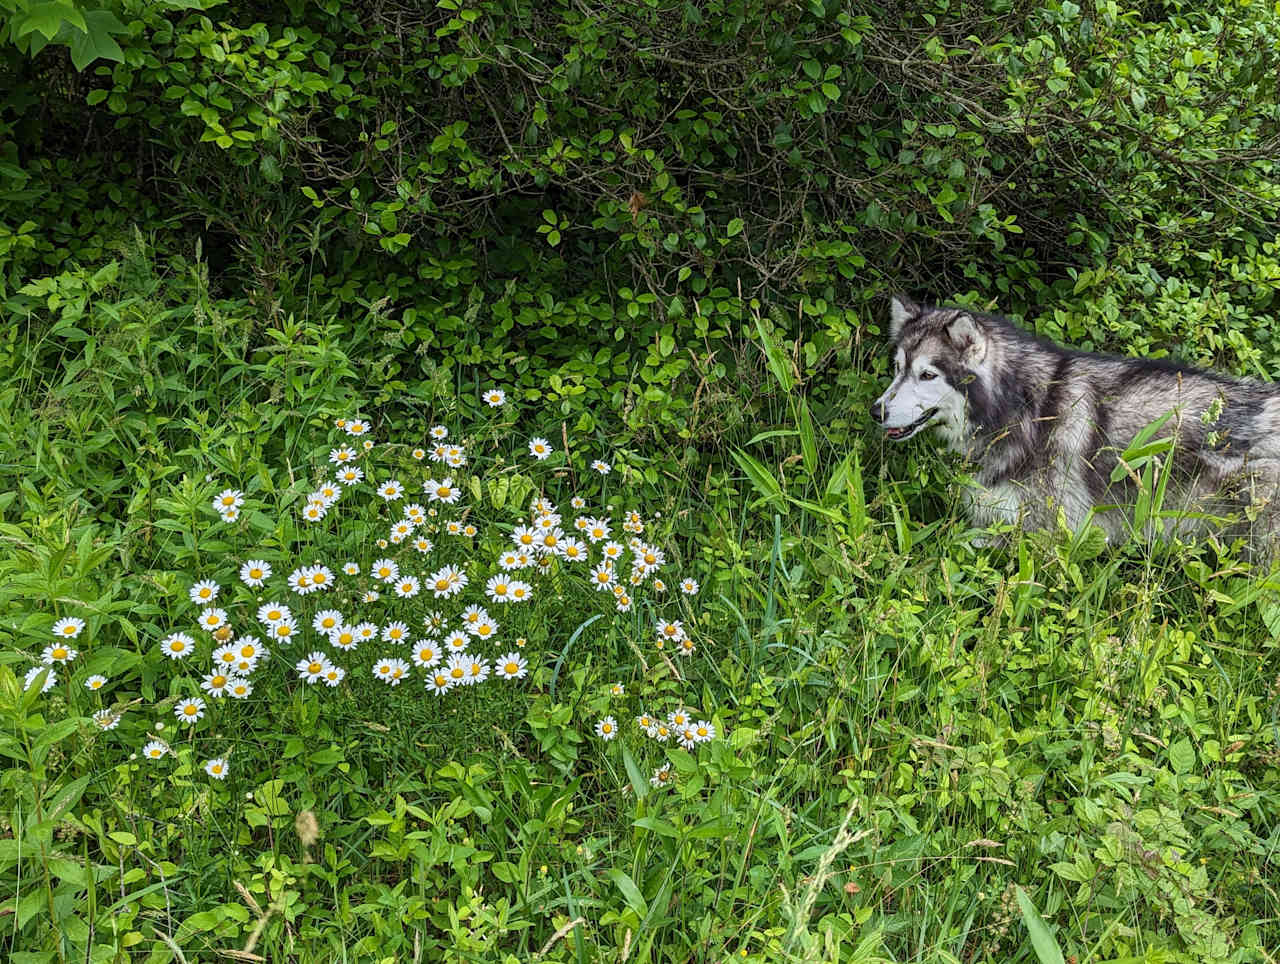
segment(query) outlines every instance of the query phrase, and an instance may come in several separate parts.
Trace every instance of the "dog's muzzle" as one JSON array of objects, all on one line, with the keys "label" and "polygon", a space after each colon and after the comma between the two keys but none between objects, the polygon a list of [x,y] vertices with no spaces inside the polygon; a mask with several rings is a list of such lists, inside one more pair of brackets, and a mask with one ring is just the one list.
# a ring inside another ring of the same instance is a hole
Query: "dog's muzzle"
[{"label": "dog's muzzle", "polygon": [[[935,407],[924,412],[922,416],[914,422],[906,426],[886,428],[885,433],[886,437],[896,441],[908,438],[926,426],[937,414],[939,409]],[[873,405],[873,415],[876,409]],[[881,415],[884,410],[881,406]]]}]

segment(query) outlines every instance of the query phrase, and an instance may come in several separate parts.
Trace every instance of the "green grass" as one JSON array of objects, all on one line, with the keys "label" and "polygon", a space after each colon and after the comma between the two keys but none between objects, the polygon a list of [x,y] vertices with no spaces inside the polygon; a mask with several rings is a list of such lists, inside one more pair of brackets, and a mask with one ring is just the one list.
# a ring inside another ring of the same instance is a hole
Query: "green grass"
[{"label": "green grass", "polygon": [[[887,450],[856,417],[878,378],[870,353],[849,356],[850,398],[812,412],[779,350],[764,339],[764,388],[738,400],[754,416],[708,451],[615,435],[602,405],[590,431],[562,430],[576,446],[614,461],[615,471],[591,497],[644,511],[670,556],[669,572],[703,584],[688,618],[699,652],[670,665],[653,650],[651,607],[616,616],[572,585],[527,614],[531,675],[520,687],[489,684],[437,701],[417,681],[391,690],[363,679],[323,693],[277,675],[244,707],[227,707],[161,768],[131,757],[153,721],[167,719],[172,672],[153,644],[190,610],[186,587],[262,546],[282,560],[329,551],[281,513],[232,537],[207,509],[210,493],[234,483],[264,507],[291,503],[310,489],[309,460],[329,448],[333,418],[357,411],[375,418],[380,439],[418,437],[437,420],[470,430],[477,452],[509,461],[532,433],[561,444],[563,412],[516,403],[510,425],[480,406],[477,390],[502,377],[455,367],[426,397],[383,390],[376,365],[309,318],[258,334],[245,305],[211,300],[194,274],[192,283],[105,279],[81,316],[37,314],[8,345],[0,385],[5,492],[0,497],[0,747],[7,828],[0,842],[0,937],[12,961],[210,960],[234,950],[245,960],[409,960],[1268,961],[1279,943],[1280,665],[1259,579],[1214,547],[1105,549],[1084,538],[1015,537],[1009,549],[977,548],[955,506],[956,470],[924,443]],[[65,679],[44,696],[20,689],[55,616],[86,613],[92,624],[76,672],[110,665],[110,702],[129,705],[120,728],[100,734],[86,717],[100,699]],[[642,708],[669,709],[683,701],[717,722],[722,737],[689,753],[642,738],[630,721]],[[235,745],[229,779],[214,783],[199,768],[208,747]],[[623,738],[604,744],[591,730],[606,711],[623,723]],[[667,762],[675,786],[653,789],[648,776]]]}]

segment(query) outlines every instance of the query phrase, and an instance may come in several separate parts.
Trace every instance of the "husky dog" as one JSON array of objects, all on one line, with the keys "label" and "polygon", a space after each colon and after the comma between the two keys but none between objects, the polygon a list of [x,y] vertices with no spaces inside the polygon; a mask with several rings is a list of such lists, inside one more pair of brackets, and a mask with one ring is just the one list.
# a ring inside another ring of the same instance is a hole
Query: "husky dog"
[{"label": "husky dog", "polygon": [[1280,544],[1280,387],[1229,377],[1165,361],[1106,356],[1065,349],[1019,330],[1005,318],[962,309],[930,307],[898,295],[892,299],[890,332],[895,352],[895,379],[870,409],[890,440],[903,441],[932,426],[938,429],[948,446],[976,465],[976,484],[965,493],[966,507],[975,526],[1006,522],[1032,529],[1054,528],[1061,517],[1075,531],[1092,521],[1115,543],[1134,533],[1133,509],[1149,454],[1172,462],[1148,476],[1165,484],[1158,529],[1149,520],[1142,535],[1202,535],[1210,531],[1244,539],[1255,557],[1275,559]]}]

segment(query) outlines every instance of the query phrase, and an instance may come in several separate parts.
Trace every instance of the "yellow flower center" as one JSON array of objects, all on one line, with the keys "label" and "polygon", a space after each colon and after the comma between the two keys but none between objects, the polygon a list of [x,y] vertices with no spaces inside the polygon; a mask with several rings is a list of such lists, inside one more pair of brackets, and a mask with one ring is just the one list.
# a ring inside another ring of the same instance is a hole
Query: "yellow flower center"
[{"label": "yellow flower center", "polygon": [[183,709],[184,714],[188,716],[195,716],[198,712],[198,707],[193,704],[186,704]]},{"label": "yellow flower center", "polygon": [[504,665],[504,672],[509,675],[514,675],[518,673],[519,667],[517,663],[513,662],[509,662]]},{"label": "yellow flower center", "polygon": [[313,580],[317,585],[323,585],[327,580],[327,576],[323,573],[318,573],[314,575]]},{"label": "yellow flower center", "polygon": [[308,671],[313,674],[318,674],[323,670],[323,666],[321,663],[312,661],[308,667]]},{"label": "yellow flower center", "polygon": [[55,660],[63,660],[67,658],[68,650],[62,647],[57,647],[53,649],[51,656]]},{"label": "yellow flower center", "polygon": [[277,636],[284,638],[291,636],[291,629],[287,624],[277,627],[276,632]]},{"label": "yellow flower center", "polygon": [[227,676],[219,674],[212,677],[209,684],[214,688],[221,688],[225,686],[227,682]]},{"label": "yellow flower center", "polygon": [[445,486],[441,486],[437,488],[436,493],[438,497],[443,499],[451,497],[452,492],[451,487]]},{"label": "yellow flower center", "polygon": [[185,650],[185,643],[181,640],[174,640],[170,642],[170,648],[172,652],[179,653]]},{"label": "yellow flower center", "polygon": [[507,594],[508,589],[507,585],[503,583],[499,583],[494,586],[494,594],[499,596]]},{"label": "yellow flower center", "polygon": [[461,679],[464,675],[464,670],[460,667],[454,667],[450,672],[452,677],[455,679]]},{"label": "yellow flower center", "polygon": [[450,585],[450,580],[446,578],[442,579],[437,579],[434,585],[437,591],[444,591],[448,589]]}]

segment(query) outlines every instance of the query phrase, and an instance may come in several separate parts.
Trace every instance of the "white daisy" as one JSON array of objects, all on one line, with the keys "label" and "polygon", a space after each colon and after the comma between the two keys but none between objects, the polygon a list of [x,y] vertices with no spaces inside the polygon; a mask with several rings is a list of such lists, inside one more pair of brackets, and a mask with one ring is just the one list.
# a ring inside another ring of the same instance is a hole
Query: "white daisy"
[{"label": "white daisy", "polygon": [[249,587],[260,587],[272,574],[272,567],[265,560],[248,560],[240,567],[239,576],[242,582]]},{"label": "white daisy", "polygon": [[41,662],[48,665],[52,665],[56,663],[66,663],[76,659],[78,651],[70,648],[62,643],[55,643],[45,648],[41,655]]},{"label": "white daisy", "polygon": [[527,661],[517,652],[513,651],[500,656],[495,660],[494,669],[498,675],[510,680],[524,678],[527,674]]},{"label": "white daisy", "polygon": [[85,680],[84,686],[91,691],[101,690],[106,685],[108,681],[106,677],[95,673]]},{"label": "white daisy", "polygon": [[232,678],[231,674],[216,668],[214,671],[202,677],[200,687],[212,697],[217,698],[224,696]]},{"label": "white daisy", "polygon": [[659,638],[665,641],[678,643],[681,640],[685,638],[686,634],[681,621],[677,620],[672,621],[658,620],[656,626],[656,631]]},{"label": "white daisy", "polygon": [[452,477],[446,477],[442,480],[429,479],[422,484],[424,490],[431,502],[439,502],[443,504],[455,504],[461,496],[461,490],[455,485]]},{"label": "white daisy", "polygon": [[606,716],[597,722],[595,726],[596,735],[604,741],[610,741],[616,738],[617,734],[617,724],[615,718],[611,716]]},{"label": "white daisy", "polygon": [[194,604],[208,606],[215,600],[221,588],[217,582],[212,580],[202,580],[193,584],[189,591],[189,598]]},{"label": "white daisy", "polygon": [[698,582],[694,579],[690,578],[686,578],[680,582],[680,591],[686,595],[694,595],[698,593],[700,587]]},{"label": "white daisy", "polygon": [[389,622],[382,630],[381,635],[383,641],[392,643],[397,645],[406,642],[409,636],[409,627],[406,623],[398,621]]},{"label": "white daisy", "polygon": [[270,602],[258,608],[257,617],[259,621],[270,627],[282,621],[290,619],[292,615],[288,607],[276,602]]},{"label": "white daisy", "polygon": [[450,655],[443,671],[449,676],[454,685],[464,685],[468,682],[471,656],[467,653],[463,652],[455,652]]},{"label": "white daisy", "polygon": [[332,688],[340,684],[345,677],[346,673],[345,668],[330,664],[323,674],[323,682],[328,686]]},{"label": "white daisy", "polygon": [[335,609],[320,610],[313,618],[312,625],[314,631],[323,635],[328,635],[335,629],[341,626],[343,622],[343,614]]},{"label": "white daisy", "polygon": [[313,684],[319,681],[323,676],[330,664],[326,655],[319,651],[313,651],[297,663],[295,667],[300,679],[304,680],[309,684]]},{"label": "white daisy", "polygon": [[185,633],[177,632],[169,635],[161,643],[162,651],[171,659],[176,660],[183,659],[190,655],[196,646],[193,638]]},{"label": "white daisy", "polygon": [[112,709],[102,709],[92,714],[92,718],[94,722],[101,730],[106,731],[114,729],[119,723],[122,718],[123,714]]},{"label": "white daisy", "polygon": [[671,785],[673,780],[670,764],[664,764],[654,770],[652,775],[649,781],[652,787],[658,788]]},{"label": "white daisy", "polygon": [[420,582],[416,576],[404,576],[397,581],[395,589],[396,595],[401,598],[412,598],[420,593],[421,586]]},{"label": "white daisy", "polygon": [[435,640],[425,638],[417,641],[412,657],[413,661],[417,666],[429,669],[439,664],[442,658],[440,646]]},{"label": "white daisy", "polygon": [[506,398],[504,390],[495,388],[487,391],[482,395],[482,399],[491,407],[500,407],[505,403]]},{"label": "white daisy", "polygon": [[399,500],[403,495],[404,489],[403,484],[396,480],[392,479],[385,482],[378,487],[378,495],[388,502]]},{"label": "white daisy", "polygon": [[141,751],[144,758],[150,760],[157,760],[163,758],[169,751],[168,745],[158,740],[152,740],[144,745]]},{"label": "white daisy", "polygon": [[372,670],[374,677],[393,686],[397,686],[409,671],[409,665],[401,659],[392,658],[379,660],[374,666]]},{"label": "white daisy", "polygon": [[202,698],[194,697],[179,701],[174,710],[175,717],[181,722],[192,724],[203,718],[206,704]]},{"label": "white daisy", "polygon": [[218,780],[225,780],[228,770],[228,761],[224,758],[214,758],[205,762],[203,766],[205,772],[212,778]]},{"label": "white daisy", "polygon": [[364,476],[363,470],[357,466],[352,465],[342,468],[336,475],[337,481],[344,486],[348,487],[358,484],[363,480]]},{"label": "white daisy", "polygon": [[360,641],[354,625],[343,625],[331,631],[329,639],[332,645],[341,650],[348,651],[356,649]]},{"label": "white daisy", "polygon": [[374,561],[370,568],[370,574],[376,578],[386,583],[391,583],[395,581],[399,578],[399,569],[397,563],[393,560],[384,558]]},{"label": "white daisy", "polygon": [[528,445],[530,453],[536,460],[542,461],[549,457],[552,451],[550,443],[547,439],[539,437],[535,437],[530,440]]},{"label": "white daisy", "polygon": [[214,498],[212,505],[214,510],[224,514],[234,510],[238,510],[244,503],[244,496],[240,490],[232,489],[225,489]]},{"label": "white daisy", "polygon": [[316,590],[327,590],[333,587],[335,583],[335,576],[331,569],[323,565],[318,564],[311,566],[309,572],[312,588]]},{"label": "white daisy", "polygon": [[596,459],[591,464],[591,468],[593,469],[602,475],[607,475],[611,471],[611,467],[609,463]]},{"label": "white daisy", "polygon": [[329,454],[329,461],[336,465],[340,466],[355,459],[357,455],[356,451],[344,445],[340,447],[332,449]]},{"label": "white daisy", "polygon": [[462,592],[468,584],[468,576],[458,567],[449,565],[442,568],[430,574],[427,581],[433,592],[435,598],[448,598]]},{"label": "white daisy", "polygon": [[452,677],[442,669],[438,669],[428,676],[426,683],[427,689],[437,695],[443,695],[454,687],[455,683]]},{"label": "white daisy", "polygon": [[210,607],[205,609],[200,613],[198,621],[203,629],[207,631],[212,632],[227,624],[227,615],[226,611],[220,608]]},{"label": "white daisy", "polygon": [[227,688],[227,694],[234,699],[246,699],[252,694],[253,690],[252,683],[243,677],[233,676]]},{"label": "white daisy", "polygon": [[84,620],[76,617],[65,617],[55,622],[52,628],[52,634],[58,639],[73,639],[77,637],[86,625]]}]

